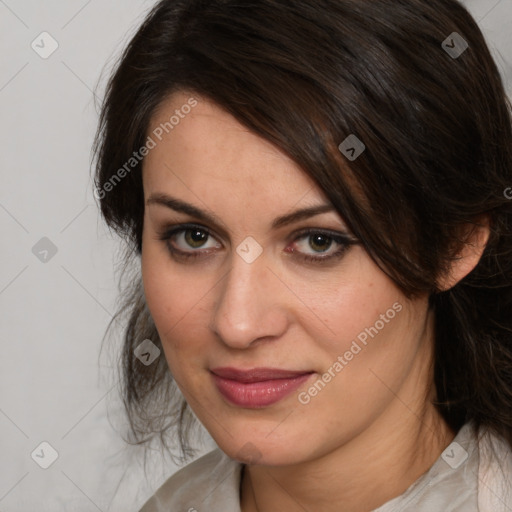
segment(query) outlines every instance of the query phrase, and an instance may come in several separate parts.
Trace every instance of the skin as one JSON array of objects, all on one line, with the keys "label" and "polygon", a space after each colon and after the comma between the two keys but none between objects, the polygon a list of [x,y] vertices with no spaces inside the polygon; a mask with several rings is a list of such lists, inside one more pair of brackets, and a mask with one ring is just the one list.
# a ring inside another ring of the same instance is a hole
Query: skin
[{"label": "skin", "polygon": [[[281,510],[307,510],[338,511],[341,502],[345,512],[370,511],[402,493],[419,477],[425,473],[455,436],[430,403],[434,397],[432,367],[434,321],[424,295],[409,301],[368,255],[361,244],[348,247],[342,257],[318,263],[305,262],[300,256],[332,254],[340,247],[334,241],[328,249],[309,244],[311,238],[297,233],[306,228],[348,233],[347,227],[336,211],[326,212],[273,230],[272,220],[297,209],[328,202],[321,189],[279,149],[251,132],[219,107],[193,93],[181,92],[166,98],[152,120],[148,135],[193,96],[199,103],[146,156],[143,172],[145,211],[142,253],[142,273],[147,302],[161,338],[168,365],[189,404],[221,449],[231,457],[246,463],[241,486],[242,512]],[[241,408],[231,404],[216,390],[209,369],[222,366],[242,368],[269,367],[316,372],[300,389],[273,405],[259,409]],[[402,308],[306,406],[298,401],[298,393],[309,389],[350,347],[357,335],[374,324],[397,302]],[[485,244],[485,233],[479,232],[439,287],[451,287],[476,265]],[[166,194],[211,213],[218,221],[218,225],[149,201],[156,194]],[[199,224],[212,235],[192,247],[183,232],[171,240],[161,240],[161,232],[185,223]],[[264,250],[254,262],[248,264],[235,250],[250,235]],[[201,256],[187,260],[171,254],[169,245]]]}]

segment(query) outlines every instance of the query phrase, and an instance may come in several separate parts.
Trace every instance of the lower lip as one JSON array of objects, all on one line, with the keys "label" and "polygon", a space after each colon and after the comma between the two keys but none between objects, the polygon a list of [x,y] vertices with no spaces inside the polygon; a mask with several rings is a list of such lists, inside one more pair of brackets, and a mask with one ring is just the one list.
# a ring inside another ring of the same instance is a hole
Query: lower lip
[{"label": "lower lip", "polygon": [[220,377],[214,374],[212,374],[215,383],[219,391],[228,401],[237,406],[249,408],[262,408],[276,403],[300,387],[313,374],[309,373],[292,378],[267,380],[258,382],[246,383]]}]

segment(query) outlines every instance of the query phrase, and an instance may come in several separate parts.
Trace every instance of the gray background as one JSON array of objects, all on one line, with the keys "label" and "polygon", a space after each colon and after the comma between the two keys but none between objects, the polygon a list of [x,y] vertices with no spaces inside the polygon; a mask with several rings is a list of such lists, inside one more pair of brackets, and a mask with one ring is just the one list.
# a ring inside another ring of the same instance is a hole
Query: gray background
[{"label": "gray background", "polygon": [[[0,511],[135,511],[175,467],[170,461],[155,454],[150,460],[147,479],[144,475],[140,450],[129,447],[121,440],[122,420],[112,364],[120,340],[112,339],[100,357],[101,338],[115,308],[117,288],[114,272],[118,243],[101,223],[92,193],[91,169],[91,146],[97,122],[97,108],[111,64],[154,2],[139,0],[45,0],[0,0],[0,139],[3,145],[0,154],[1,189],[0,194],[1,263],[0,268],[0,333],[3,352],[0,363]],[[473,0],[465,2],[483,29],[504,76],[508,92],[512,93],[512,0]],[[46,30],[59,45],[55,52],[44,60],[31,46],[34,39],[40,53],[51,49],[51,40],[38,38]],[[51,451],[38,445],[45,440],[58,452],[58,457],[48,469],[42,469],[36,462],[50,461]],[[45,241],[38,242],[46,236],[58,250],[54,256]]]}]

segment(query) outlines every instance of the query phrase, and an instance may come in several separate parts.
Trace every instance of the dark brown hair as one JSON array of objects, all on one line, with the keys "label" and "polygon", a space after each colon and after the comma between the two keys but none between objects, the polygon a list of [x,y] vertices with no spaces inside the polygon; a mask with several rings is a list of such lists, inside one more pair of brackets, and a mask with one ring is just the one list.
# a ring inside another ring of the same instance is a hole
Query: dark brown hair
[{"label": "dark brown hair", "polygon": [[[368,253],[409,297],[427,292],[436,317],[435,366],[436,407],[455,431],[472,419],[477,427],[486,426],[512,443],[512,203],[503,192],[512,185],[512,133],[510,108],[499,73],[477,24],[456,0],[315,0],[162,0],[151,11],[121,57],[109,82],[96,140],[96,192],[105,221],[127,241],[129,260],[140,256],[144,209],[141,171],[143,160],[114,182],[115,174],[147,140],[149,120],[162,101],[178,89],[214,101],[255,133],[278,146],[318,183]],[[170,427],[176,426],[182,447],[187,448],[187,432],[194,419],[175,384],[164,357],[147,367],[134,357],[134,348],[147,337],[160,347],[160,341],[144,299],[139,274],[131,274],[117,319],[127,316],[122,357],[124,396],[134,440],[141,443],[157,434],[163,442]],[[490,218],[491,236],[478,266],[452,289],[440,293],[435,284],[463,243],[462,229],[486,213]],[[352,133],[367,147],[355,161],[348,160],[337,147]],[[449,53],[448,48],[460,49],[459,54]]]}]

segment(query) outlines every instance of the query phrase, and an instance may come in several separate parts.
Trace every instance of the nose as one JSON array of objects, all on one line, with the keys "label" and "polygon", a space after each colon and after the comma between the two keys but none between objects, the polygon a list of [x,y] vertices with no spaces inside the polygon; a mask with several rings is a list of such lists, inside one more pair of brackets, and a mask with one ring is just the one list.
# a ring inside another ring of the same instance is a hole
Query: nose
[{"label": "nose", "polygon": [[219,285],[218,294],[212,316],[210,327],[221,340],[231,348],[240,349],[248,348],[258,341],[265,339],[269,340],[279,338],[287,330],[289,321],[284,285],[270,269],[263,255],[251,263],[244,261],[238,254],[234,254],[231,269]]}]

